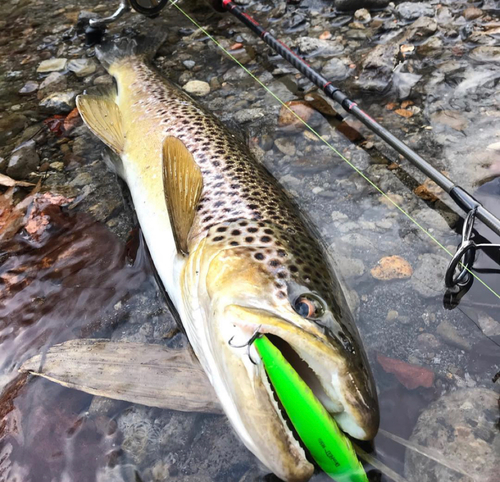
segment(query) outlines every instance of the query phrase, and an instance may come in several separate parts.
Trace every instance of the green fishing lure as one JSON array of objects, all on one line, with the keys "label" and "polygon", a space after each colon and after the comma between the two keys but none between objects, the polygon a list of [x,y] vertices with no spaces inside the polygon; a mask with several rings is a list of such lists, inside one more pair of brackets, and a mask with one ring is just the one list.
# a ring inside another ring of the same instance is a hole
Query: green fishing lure
[{"label": "green fishing lure", "polygon": [[333,419],[311,390],[284,357],[280,351],[266,336],[262,336],[254,342],[270,380],[286,412],[302,441],[323,471],[338,482],[368,482],[367,476],[360,462],[357,457],[350,441],[341,431]]}]

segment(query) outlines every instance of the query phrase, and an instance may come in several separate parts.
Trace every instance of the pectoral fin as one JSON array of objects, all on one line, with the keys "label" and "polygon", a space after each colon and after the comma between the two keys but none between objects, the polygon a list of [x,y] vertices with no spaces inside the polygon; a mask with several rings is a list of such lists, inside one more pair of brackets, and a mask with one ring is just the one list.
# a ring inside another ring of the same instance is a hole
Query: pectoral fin
[{"label": "pectoral fin", "polygon": [[203,181],[201,172],[192,155],[181,140],[168,135],[163,144],[163,178],[167,208],[172,226],[177,249],[180,254],[188,255],[188,236],[193,223],[197,207],[202,193]]},{"label": "pectoral fin", "polygon": [[81,339],[66,342],[52,347],[45,353],[36,356],[26,361],[20,369],[45,378],[69,388],[77,389],[91,394],[161,408],[191,412],[222,413],[217,397],[204,372],[196,358],[189,349],[171,349],[161,345],[126,342],[117,342],[99,339]]},{"label": "pectoral fin", "polygon": [[94,134],[98,137],[109,147],[119,154],[123,152],[125,140],[125,136],[122,119],[120,111],[113,98],[104,96],[88,95],[79,95],[76,100],[78,109],[85,123]]}]

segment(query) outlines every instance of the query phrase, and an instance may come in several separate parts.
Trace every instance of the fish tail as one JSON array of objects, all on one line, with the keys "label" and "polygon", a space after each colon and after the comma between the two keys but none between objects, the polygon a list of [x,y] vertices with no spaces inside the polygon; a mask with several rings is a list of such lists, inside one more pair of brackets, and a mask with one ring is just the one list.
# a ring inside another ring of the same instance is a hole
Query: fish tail
[{"label": "fish tail", "polygon": [[146,61],[152,59],[164,41],[167,34],[165,26],[158,26],[146,35],[139,35],[129,38],[121,38],[117,41],[108,40],[96,48],[96,56],[107,71],[116,66],[131,58],[140,58]]}]

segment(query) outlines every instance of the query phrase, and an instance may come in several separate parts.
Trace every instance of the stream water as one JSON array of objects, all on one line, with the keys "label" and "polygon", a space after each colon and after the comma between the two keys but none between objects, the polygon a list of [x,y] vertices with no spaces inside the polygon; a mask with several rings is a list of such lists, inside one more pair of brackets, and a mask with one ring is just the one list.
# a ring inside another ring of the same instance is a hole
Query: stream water
[{"label": "stream water", "polygon": [[[87,395],[17,371],[23,362],[55,344],[75,338],[92,337],[186,346],[185,336],[179,332],[142,241],[126,187],[105,167],[103,147],[77,119],[65,125],[77,92],[111,82],[76,25],[82,11],[109,14],[115,5],[93,1],[7,0],[0,18],[0,173],[41,186],[35,195],[32,187],[1,188],[0,215],[0,482],[134,481],[240,482],[275,481],[236,438],[224,416],[168,411]],[[158,19],[169,33],[154,62],[166,77],[182,86],[193,79],[209,83],[211,92],[197,99],[246,139],[258,158],[284,186],[318,230],[343,280],[375,376],[381,407],[381,432],[366,450],[408,482],[497,480],[500,446],[498,398],[500,387],[491,380],[500,369],[499,250],[478,254],[474,272],[479,278],[459,300],[445,291],[443,276],[450,258],[460,240],[462,217],[450,199],[346,112],[318,96],[313,85],[229,15],[216,14],[201,2],[179,3],[283,102],[297,101],[318,133],[429,232],[422,231],[311,132],[292,123],[275,99],[176,9],[167,7]],[[297,51],[393,133],[500,216],[500,16],[496,2],[435,1],[396,5],[367,13],[338,12],[326,0],[276,1],[240,2],[269,29]],[[129,13],[109,29],[115,36],[148,29],[152,20]],[[85,59],[85,63],[53,73],[36,71],[43,59]],[[429,449],[439,463],[391,439],[391,434]],[[31,146],[15,167],[12,151],[24,142]],[[369,465],[370,480],[393,480]],[[495,243],[499,240],[479,224],[477,233]],[[316,473],[313,482],[330,480],[324,474]],[[22,199],[35,198],[23,209]]]}]

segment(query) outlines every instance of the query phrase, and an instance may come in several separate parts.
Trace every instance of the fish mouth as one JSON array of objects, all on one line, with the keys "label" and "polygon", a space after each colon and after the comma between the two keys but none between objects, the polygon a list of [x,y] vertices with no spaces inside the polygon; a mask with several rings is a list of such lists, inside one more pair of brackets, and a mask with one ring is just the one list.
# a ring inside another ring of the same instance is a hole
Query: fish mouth
[{"label": "fish mouth", "polygon": [[[238,341],[251,339],[255,333],[265,334],[278,349],[313,392],[317,398],[332,415],[342,430],[357,439],[366,440],[373,438],[378,428],[378,407],[375,401],[370,408],[370,397],[361,397],[350,370],[344,359],[323,340],[320,335],[271,312],[259,309],[237,305],[230,305],[225,308],[225,319],[231,323],[232,333]],[[273,467],[273,461],[266,463],[266,451],[270,451],[270,440],[261,440],[247,446],[276,473],[285,480],[308,480],[312,474],[313,466],[308,460],[308,453],[283,408],[254,346],[250,345],[245,348],[234,343],[233,352],[246,367],[248,377],[253,385],[252,393],[262,402],[261,408],[266,414],[266,423],[280,427],[282,439],[293,449],[293,460],[289,461],[285,471]],[[239,416],[244,417],[246,406],[250,401],[237,400]],[[305,474],[302,478],[296,476],[292,467],[294,463]],[[238,382],[241,388],[245,382],[241,376]],[[261,390],[257,396],[257,384]],[[255,447],[264,443],[264,447]],[[249,430],[254,431],[252,425]]]}]

